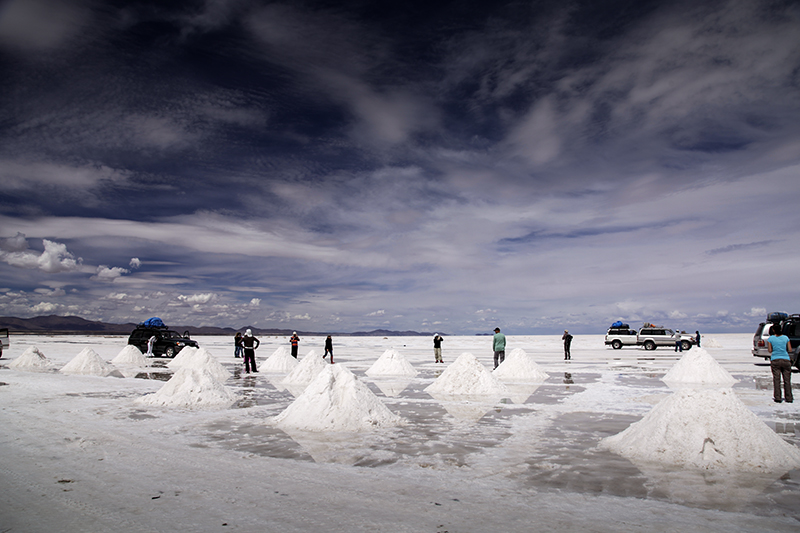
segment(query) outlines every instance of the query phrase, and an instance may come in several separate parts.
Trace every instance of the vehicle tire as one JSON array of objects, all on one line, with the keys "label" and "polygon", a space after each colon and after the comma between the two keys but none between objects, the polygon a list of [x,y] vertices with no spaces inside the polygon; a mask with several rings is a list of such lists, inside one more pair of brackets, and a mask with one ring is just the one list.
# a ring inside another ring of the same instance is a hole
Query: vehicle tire
[{"label": "vehicle tire", "polygon": [[164,358],[165,357],[171,358],[175,356],[175,352],[174,347],[170,346],[168,346],[165,350],[163,354]]},{"label": "vehicle tire", "polygon": [[687,351],[691,349],[692,345],[689,341],[685,340],[684,340],[682,341],[681,342],[681,348],[683,351]]},{"label": "vehicle tire", "polygon": [[652,351],[656,349],[656,346],[654,342],[650,340],[644,342],[644,348],[649,351]]},{"label": "vehicle tire", "polygon": [[622,344],[620,340],[613,340],[611,344],[612,348],[616,350],[620,349],[622,348]]}]

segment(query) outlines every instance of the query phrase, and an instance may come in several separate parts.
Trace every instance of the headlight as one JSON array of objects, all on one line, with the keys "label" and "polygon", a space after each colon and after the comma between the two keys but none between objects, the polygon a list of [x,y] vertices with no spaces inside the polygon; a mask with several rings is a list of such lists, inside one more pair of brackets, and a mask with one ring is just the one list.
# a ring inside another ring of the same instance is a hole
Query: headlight
[{"label": "headlight", "polygon": [[184,343],[179,341],[175,344],[180,347],[184,346]]}]

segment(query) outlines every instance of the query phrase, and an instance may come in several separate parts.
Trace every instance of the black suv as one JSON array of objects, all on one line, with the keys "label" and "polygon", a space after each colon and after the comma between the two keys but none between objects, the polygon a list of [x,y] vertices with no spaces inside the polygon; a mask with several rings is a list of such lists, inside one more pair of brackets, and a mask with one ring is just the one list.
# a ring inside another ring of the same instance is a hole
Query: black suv
[{"label": "black suv", "polygon": [[189,346],[197,348],[199,344],[195,341],[190,339],[187,331],[182,335],[175,331],[170,330],[165,327],[150,327],[139,325],[129,336],[128,344],[133,345],[140,349],[143,353],[147,353],[147,348],[148,342],[151,337],[155,337],[152,350],[154,356],[165,357],[172,358],[185,347]]}]

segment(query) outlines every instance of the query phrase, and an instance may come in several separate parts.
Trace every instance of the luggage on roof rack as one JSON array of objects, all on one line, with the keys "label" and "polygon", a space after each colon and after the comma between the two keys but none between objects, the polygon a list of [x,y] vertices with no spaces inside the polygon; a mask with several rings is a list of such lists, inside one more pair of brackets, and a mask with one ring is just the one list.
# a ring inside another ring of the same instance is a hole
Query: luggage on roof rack
[{"label": "luggage on roof rack", "polygon": [[152,317],[141,323],[138,325],[140,326],[152,328],[166,328],[166,326],[163,322],[159,317]]},{"label": "luggage on roof rack", "polygon": [[767,321],[774,323],[783,321],[788,318],[788,314],[784,312],[773,312],[768,314]]}]

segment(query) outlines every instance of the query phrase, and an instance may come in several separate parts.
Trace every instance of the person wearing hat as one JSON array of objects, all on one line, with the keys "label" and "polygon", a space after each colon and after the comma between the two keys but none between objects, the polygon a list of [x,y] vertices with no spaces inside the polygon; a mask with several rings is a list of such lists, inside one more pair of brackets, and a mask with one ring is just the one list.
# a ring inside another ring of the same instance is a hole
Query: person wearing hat
[{"label": "person wearing hat", "polygon": [[433,340],[435,363],[443,363],[441,343],[443,342],[443,338],[437,333],[435,333]]},{"label": "person wearing hat", "polygon": [[293,332],[291,339],[290,337],[291,349],[291,354],[296,360],[298,356],[298,354],[299,336],[298,338],[297,333],[298,332]]},{"label": "person wearing hat", "polygon": [[504,334],[502,334],[500,328],[496,327],[494,330],[493,344],[494,358],[494,370],[504,361],[505,355],[505,350],[506,340]]},{"label": "person wearing hat", "polygon": [[260,341],[254,337],[251,330],[247,329],[241,342],[244,349],[244,360],[245,372],[249,374],[252,370],[253,373],[258,373],[256,366],[255,354],[255,350],[260,345]]},{"label": "person wearing hat", "polygon": [[562,339],[564,343],[564,355],[565,353],[564,360],[571,360],[571,355],[570,351],[571,343],[573,336],[569,334],[568,330],[564,330],[564,334],[562,335]]}]

